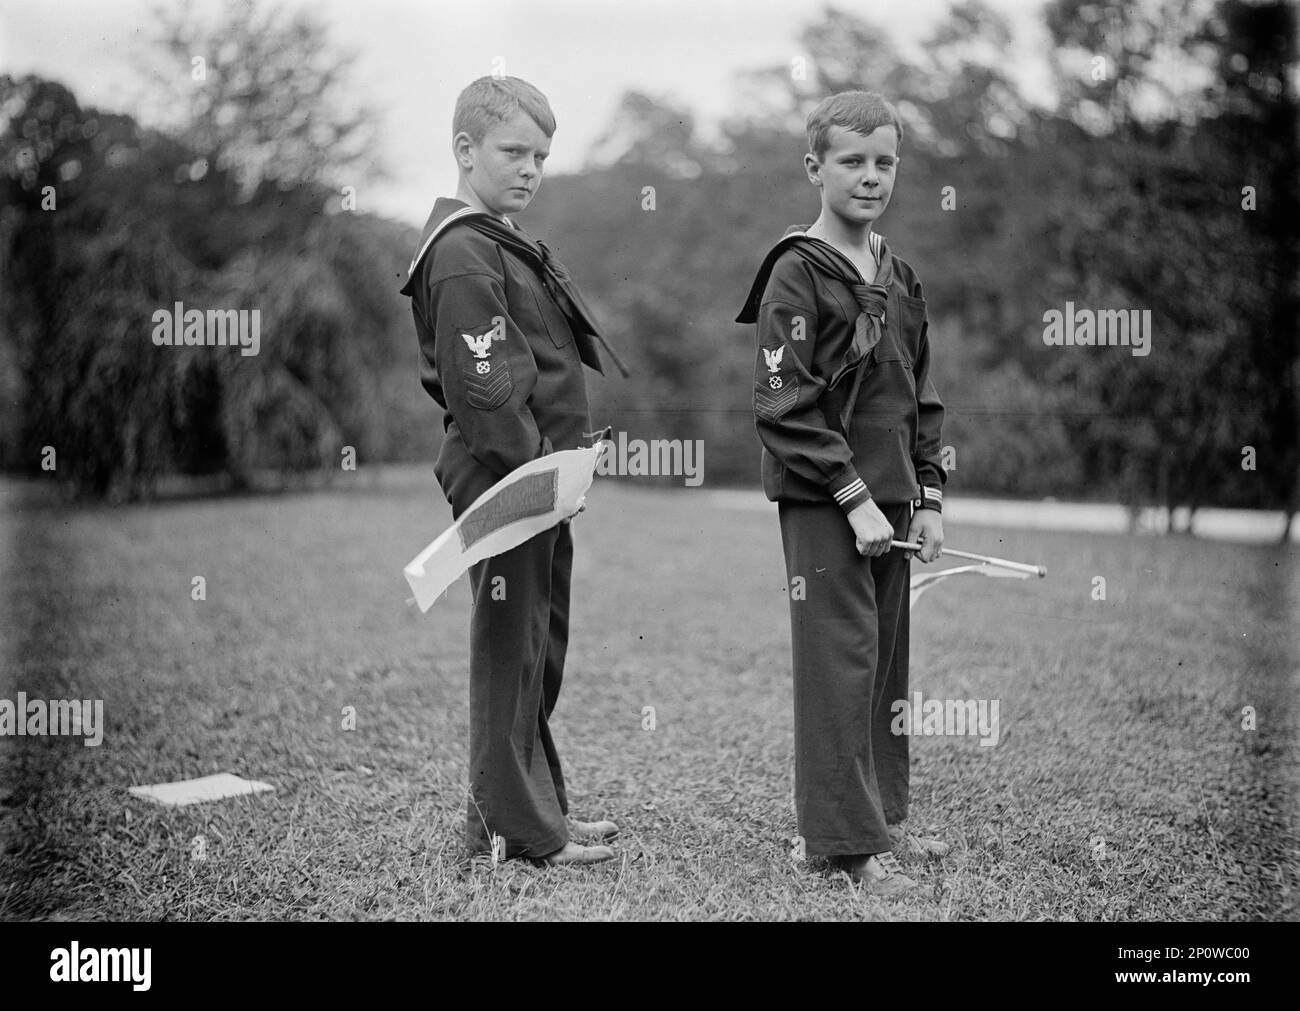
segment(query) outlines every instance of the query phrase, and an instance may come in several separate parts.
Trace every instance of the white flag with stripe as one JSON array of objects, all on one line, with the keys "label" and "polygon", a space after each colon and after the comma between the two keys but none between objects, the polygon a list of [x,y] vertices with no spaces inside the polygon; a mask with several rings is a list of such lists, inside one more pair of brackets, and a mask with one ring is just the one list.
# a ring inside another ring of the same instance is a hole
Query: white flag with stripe
[{"label": "white flag with stripe", "polygon": [[954,567],[941,570],[913,575],[910,582],[910,605],[914,606],[918,599],[924,591],[947,577],[967,573],[975,573],[991,577],[1021,579],[1028,579],[1031,573],[1004,569],[981,563]]},{"label": "white flag with stripe", "polygon": [[446,530],[403,569],[421,612],[426,612],[438,597],[475,563],[505,552],[579,512],[601,455],[611,443],[603,439],[590,448],[555,452],[524,464],[488,489]]}]

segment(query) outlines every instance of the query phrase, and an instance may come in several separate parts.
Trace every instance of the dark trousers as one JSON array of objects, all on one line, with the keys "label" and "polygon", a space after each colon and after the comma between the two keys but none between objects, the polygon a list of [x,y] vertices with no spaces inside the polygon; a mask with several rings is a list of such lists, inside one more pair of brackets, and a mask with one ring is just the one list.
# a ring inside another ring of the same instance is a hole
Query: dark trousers
[{"label": "dark trousers", "polygon": [[569,523],[563,523],[509,551],[471,567],[470,578],[474,601],[471,628],[470,677],[470,792],[467,808],[467,845],[471,852],[491,852],[494,835],[505,839],[505,856],[543,856],[563,847],[570,840],[565,818],[568,808],[562,770],[548,724],[560,690],[567,647],[573,542]]},{"label": "dark trousers", "polygon": [[[809,855],[838,856],[878,853],[891,849],[886,825],[903,822],[908,812],[909,768],[908,736],[891,734],[892,703],[907,698],[909,649],[909,560],[897,548],[874,560],[857,554],[853,530],[838,505],[782,503],[779,514],[790,592],[794,686],[795,792],[798,827]],[[906,504],[880,507],[899,539],[905,539],[912,508]]]}]

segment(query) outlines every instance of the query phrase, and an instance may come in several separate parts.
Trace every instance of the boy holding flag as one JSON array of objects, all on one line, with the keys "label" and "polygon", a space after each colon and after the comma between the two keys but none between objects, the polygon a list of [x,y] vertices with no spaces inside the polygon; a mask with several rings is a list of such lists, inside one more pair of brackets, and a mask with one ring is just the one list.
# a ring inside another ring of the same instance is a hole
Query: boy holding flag
[{"label": "boy holding flag", "polygon": [[893,194],[903,127],[892,105],[876,93],[846,92],[827,98],[808,117],[805,171],[821,197],[821,214],[811,226],[791,228],[766,257],[737,322],[758,324],[753,410],[761,443],[764,491],[778,506],[790,593],[794,683],[797,819],[807,853],[831,858],[874,892],[894,896],[916,887],[891,854],[894,846],[935,857],[947,851],[945,843],[913,836],[901,827],[908,814],[909,738],[890,733],[891,702],[908,697],[909,553],[890,549],[891,539],[920,542],[923,563],[938,557],[943,543],[941,511],[946,474],[940,462],[943,407],[931,381],[927,310],[916,274],[873,229]]},{"label": "boy holding flag", "polygon": [[[459,96],[454,116],[452,148],[460,172],[457,198],[436,201],[401,291],[410,297],[422,358],[421,383],[444,411],[445,436],[434,472],[457,518],[482,494],[517,467],[544,454],[579,447],[590,428],[583,365],[602,371],[597,345],[607,347],[578,289],[547,247],[524,233],[507,215],[524,210],[537,193],[556,123],[548,102],[534,86],[511,76],[474,80]],[[573,544],[569,524],[563,523],[469,569],[473,601],[470,661],[470,789],[467,807],[467,840],[470,851],[543,859],[552,864],[597,862],[614,856],[610,847],[580,842],[611,838],[618,830],[614,823],[569,821],[565,782],[549,726],[561,683],[568,641],[569,599]]]}]

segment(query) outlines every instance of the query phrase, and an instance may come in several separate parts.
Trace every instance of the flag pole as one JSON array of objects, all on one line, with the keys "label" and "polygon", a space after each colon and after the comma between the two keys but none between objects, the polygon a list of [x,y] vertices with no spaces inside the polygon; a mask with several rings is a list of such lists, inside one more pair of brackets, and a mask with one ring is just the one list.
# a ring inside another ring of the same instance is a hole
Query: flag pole
[{"label": "flag pole", "polygon": [[[942,548],[940,556],[949,556],[979,562],[1022,572],[1042,578],[1046,576],[1047,572],[1044,566],[1005,560],[993,557],[970,553],[947,548]],[[921,551],[921,544],[896,540],[891,540],[891,547],[914,551]]]}]

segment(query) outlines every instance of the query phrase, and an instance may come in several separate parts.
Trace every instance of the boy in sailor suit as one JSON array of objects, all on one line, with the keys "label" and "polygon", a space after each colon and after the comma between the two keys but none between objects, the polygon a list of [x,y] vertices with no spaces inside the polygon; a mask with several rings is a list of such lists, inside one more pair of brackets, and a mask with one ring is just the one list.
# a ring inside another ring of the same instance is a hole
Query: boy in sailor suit
[{"label": "boy in sailor suit", "polygon": [[830,858],[875,892],[892,896],[916,887],[891,854],[896,845],[916,854],[942,856],[947,845],[906,833],[909,775],[908,737],[890,733],[891,703],[908,695],[909,553],[889,547],[892,538],[920,542],[923,563],[938,557],[943,543],[941,437],[943,407],[930,379],[930,346],[925,302],[916,275],[872,229],[892,195],[903,129],[894,107],[876,94],[849,91],[824,100],[808,118],[806,172],[821,194],[821,214],[812,226],[792,228],[764,261],[738,322],[758,324],[753,408],[761,444],[764,491],[778,506],[790,593],[794,685],[797,819],[807,853]]},{"label": "boy in sailor suit", "polygon": [[[517,78],[482,77],[460,94],[454,115],[452,144],[460,179],[456,200],[437,200],[401,291],[410,296],[421,353],[421,384],[444,411],[445,436],[434,472],[457,518],[488,488],[519,466],[549,452],[579,448],[590,428],[583,365],[602,371],[597,344],[608,349],[579,291],[549,249],[523,232],[506,215],[523,210],[536,194],[556,124],[547,100],[536,88]],[[569,600],[573,543],[569,523],[564,523],[471,568],[470,738],[467,843],[470,851],[542,859],[552,864],[597,862],[614,856],[609,846],[580,844],[612,838],[618,831],[614,823],[570,820],[564,778],[548,722],[559,694],[568,642]]]}]

